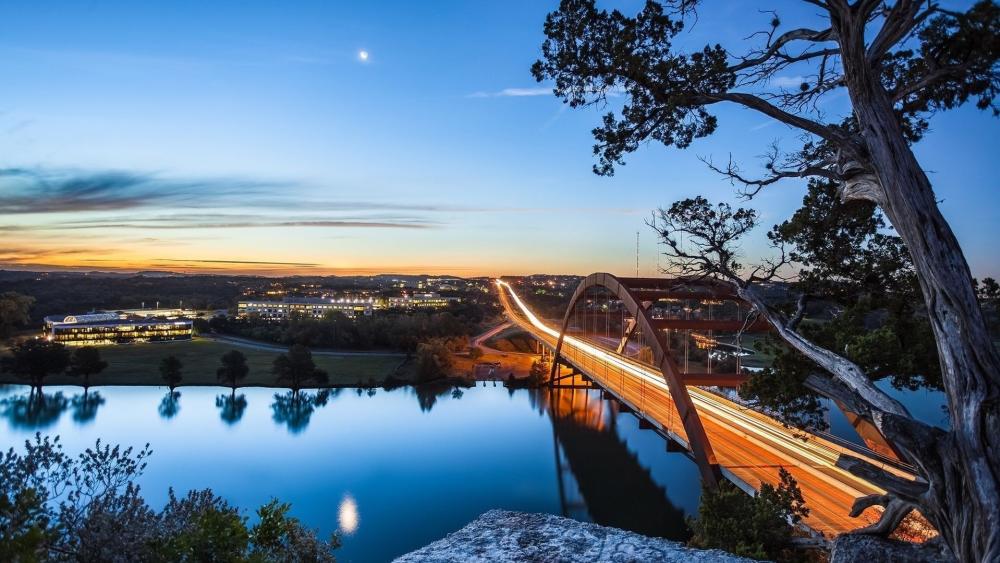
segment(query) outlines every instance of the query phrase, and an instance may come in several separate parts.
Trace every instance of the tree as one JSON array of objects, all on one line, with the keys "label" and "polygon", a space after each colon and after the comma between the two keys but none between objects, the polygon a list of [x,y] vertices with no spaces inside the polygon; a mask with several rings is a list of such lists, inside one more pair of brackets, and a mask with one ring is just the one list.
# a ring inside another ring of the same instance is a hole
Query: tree
[{"label": "tree", "polygon": [[90,385],[90,377],[103,371],[108,365],[107,361],[102,360],[98,349],[90,346],[84,346],[74,350],[69,365],[69,374],[83,378],[83,386],[85,390],[85,394]]},{"label": "tree", "polygon": [[717,488],[703,490],[697,518],[688,521],[694,533],[690,543],[698,547],[723,549],[733,554],[758,559],[789,560],[792,549],[792,529],[789,524],[796,524],[809,514],[797,483],[788,471],[780,467],[778,487],[763,483],[757,496],[750,496],[730,483],[725,481]]},{"label": "tree", "polygon": [[5,338],[9,336],[17,326],[30,322],[30,317],[29,312],[36,299],[32,297],[13,292],[0,293],[0,338]]},{"label": "tree", "polygon": [[302,345],[296,344],[291,346],[287,354],[281,354],[273,362],[272,372],[278,383],[288,386],[295,396],[305,386],[311,384],[319,386],[327,383],[328,379],[326,372],[316,367],[310,350]]},{"label": "tree", "polygon": [[[810,386],[841,402],[874,425],[916,469],[926,483],[906,483],[855,458],[842,455],[841,465],[887,489],[890,493],[858,500],[855,512],[875,504],[885,506],[883,518],[867,532],[889,533],[915,505],[933,522],[958,560],[1000,560],[1000,434],[992,430],[1000,426],[1000,356],[990,340],[963,252],[938,207],[931,184],[910,148],[927,131],[929,115],[975,100],[976,106],[1000,114],[993,100],[1000,87],[1000,5],[984,0],[963,12],[943,9],[934,1],[808,0],[825,20],[822,28],[799,27],[779,34],[782,21],[775,13],[765,31],[750,36],[761,44],[743,53],[714,44],[687,55],[671,44],[698,2],[677,0],[665,6],[650,0],[635,17],[595,9],[593,0],[565,0],[546,18],[543,57],[532,68],[537,80],[554,80],[554,92],[573,107],[606,102],[609,95],[625,96],[620,114],[609,113],[595,132],[596,173],[610,175],[626,156],[650,140],[683,148],[715,131],[718,119],[709,111],[717,103],[735,104],[799,130],[803,143],[791,153],[772,146],[760,178],[749,177],[736,165],[710,166],[741,186],[748,198],[783,179],[820,177],[835,181],[841,201],[866,201],[878,206],[910,255],[940,359],[942,385],[948,398],[951,431],[945,432],[914,420],[902,405],[877,388],[858,364],[806,338],[798,329],[801,314],[784,315],[764,301],[758,286],[779,274],[788,256],[743,271],[732,243],[756,225],[753,211],[715,208],[702,201],[679,202],[661,215],[659,228],[673,258],[672,271],[725,279],[775,327],[780,338],[820,368],[810,376]],[[840,120],[827,121],[817,103],[838,91],[846,91],[852,110]],[[798,89],[772,87],[770,80],[785,71],[807,75]],[[681,248],[677,235],[697,228],[698,249]],[[711,213],[712,221],[697,217],[699,211]]]},{"label": "tree", "polygon": [[445,339],[439,338],[434,338],[421,343],[417,346],[416,359],[418,378],[421,383],[449,375],[453,364],[452,356]]},{"label": "tree", "polygon": [[217,377],[219,381],[232,388],[234,397],[236,388],[239,382],[246,378],[249,372],[249,368],[247,364],[247,360],[244,354],[237,350],[231,350],[221,357],[221,365],[217,370]]},{"label": "tree", "polygon": [[31,386],[40,390],[47,376],[65,371],[70,362],[70,353],[62,344],[41,339],[28,339],[17,344],[11,348],[11,355],[0,359],[0,371],[28,380]]},{"label": "tree", "polygon": [[182,373],[183,363],[176,357],[171,355],[162,359],[159,368],[161,376],[168,386],[170,394],[174,393],[175,388],[180,384],[183,378]]}]

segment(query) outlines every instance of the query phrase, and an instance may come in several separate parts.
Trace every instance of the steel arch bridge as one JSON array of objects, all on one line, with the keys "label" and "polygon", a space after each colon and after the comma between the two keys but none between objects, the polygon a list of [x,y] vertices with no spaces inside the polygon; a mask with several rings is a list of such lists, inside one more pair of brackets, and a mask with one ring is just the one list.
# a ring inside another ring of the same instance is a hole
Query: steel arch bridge
[{"label": "steel arch bridge", "polygon": [[686,385],[737,386],[747,378],[739,369],[726,373],[692,373],[682,368],[670,349],[663,330],[737,330],[747,332],[759,332],[769,329],[765,322],[746,324],[738,319],[688,318],[655,318],[652,313],[652,304],[661,300],[731,301],[737,303],[742,302],[729,286],[713,280],[646,278],[620,278],[608,273],[594,273],[582,280],[573,294],[567,307],[555,349],[550,380],[555,380],[563,344],[578,305],[592,289],[602,288],[619,301],[630,316],[616,351],[621,354],[635,334],[646,335],[646,340],[652,353],[651,364],[657,368],[666,382],[679,414],[692,454],[698,465],[704,482],[711,486],[717,485],[721,475],[718,462],[699,415]]},{"label": "steel arch bridge", "polygon": [[[618,277],[604,272],[589,275],[578,285],[560,322],[540,319],[505,280],[497,280],[499,296],[508,318],[538,341],[543,353],[553,353],[552,385],[595,388],[618,404],[622,412],[634,412],[641,428],[653,429],[666,438],[668,451],[682,451],[694,459],[705,483],[711,486],[725,478],[752,495],[764,483],[776,484],[780,467],[789,470],[798,482],[811,511],[805,524],[817,532],[835,535],[873,523],[878,517],[874,508],[854,514],[850,509],[857,498],[885,492],[837,465],[842,455],[857,457],[908,480],[915,478],[912,469],[871,447],[866,448],[826,434],[791,429],[770,417],[704,387],[734,387],[746,379],[738,359],[744,348],[723,342],[725,333],[766,331],[770,327],[762,322],[746,323],[749,308],[723,283],[703,280]],[[729,314],[713,316],[712,312],[728,309]],[[727,354],[712,354],[728,345]]]}]

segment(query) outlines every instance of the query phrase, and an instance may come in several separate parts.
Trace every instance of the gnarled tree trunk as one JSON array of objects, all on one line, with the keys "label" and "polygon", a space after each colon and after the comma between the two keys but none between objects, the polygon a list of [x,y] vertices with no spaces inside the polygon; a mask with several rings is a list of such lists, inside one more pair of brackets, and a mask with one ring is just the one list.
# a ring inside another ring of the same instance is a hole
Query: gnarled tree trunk
[{"label": "gnarled tree trunk", "polygon": [[868,167],[876,176],[882,190],[865,196],[878,204],[908,248],[919,279],[939,353],[952,430],[924,447],[911,458],[931,486],[921,500],[921,511],[932,521],[960,561],[1000,561],[1000,356],[992,345],[972,284],[970,270],[957,240],[938,208],[930,182],[914,156],[902,132],[889,97],[866,57],[863,22],[832,20],[840,42],[846,83],[864,144]]}]

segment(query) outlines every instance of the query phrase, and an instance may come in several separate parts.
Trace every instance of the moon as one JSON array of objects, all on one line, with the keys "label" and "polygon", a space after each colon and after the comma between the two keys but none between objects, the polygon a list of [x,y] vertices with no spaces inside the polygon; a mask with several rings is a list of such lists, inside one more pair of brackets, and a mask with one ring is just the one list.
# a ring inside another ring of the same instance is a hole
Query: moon
[{"label": "moon", "polygon": [[358,53],[358,57],[360,61],[364,62],[368,60],[369,58],[369,52],[365,50],[360,50]]}]

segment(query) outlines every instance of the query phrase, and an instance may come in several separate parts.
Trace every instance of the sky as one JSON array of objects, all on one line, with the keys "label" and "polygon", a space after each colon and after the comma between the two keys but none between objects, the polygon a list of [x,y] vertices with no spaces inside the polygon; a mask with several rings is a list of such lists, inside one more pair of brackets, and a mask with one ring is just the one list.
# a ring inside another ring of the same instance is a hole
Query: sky
[{"label": "sky", "polygon": [[[79,0],[63,2],[0,2],[0,246],[0,268],[230,272],[276,275],[297,274],[422,273],[466,276],[605,272],[635,274],[637,238],[640,275],[655,275],[661,263],[653,231],[644,224],[654,209],[693,195],[758,208],[764,223],[742,246],[748,263],[769,253],[763,232],[798,208],[804,191],[801,181],[773,186],[749,203],[698,158],[734,159],[751,172],[771,141],[793,142],[797,134],[782,125],[742,108],[718,107],[720,130],[683,151],[654,144],[640,148],[612,178],[594,176],[591,131],[609,108],[569,109],[528,71],[539,55],[545,14],[557,7],[555,1],[317,2],[121,2]],[[996,170],[998,121],[971,107],[933,117],[930,134],[916,149],[975,275],[1000,277],[1000,227]],[[717,42],[737,50],[750,44],[744,38],[771,19],[742,1],[715,2],[677,41],[686,50]],[[813,14],[799,2],[770,2],[787,21],[809,20]],[[844,112],[846,99],[833,97],[823,111]],[[616,2],[625,12],[636,12],[641,1]],[[788,74],[777,81],[792,84],[798,77]]]}]

